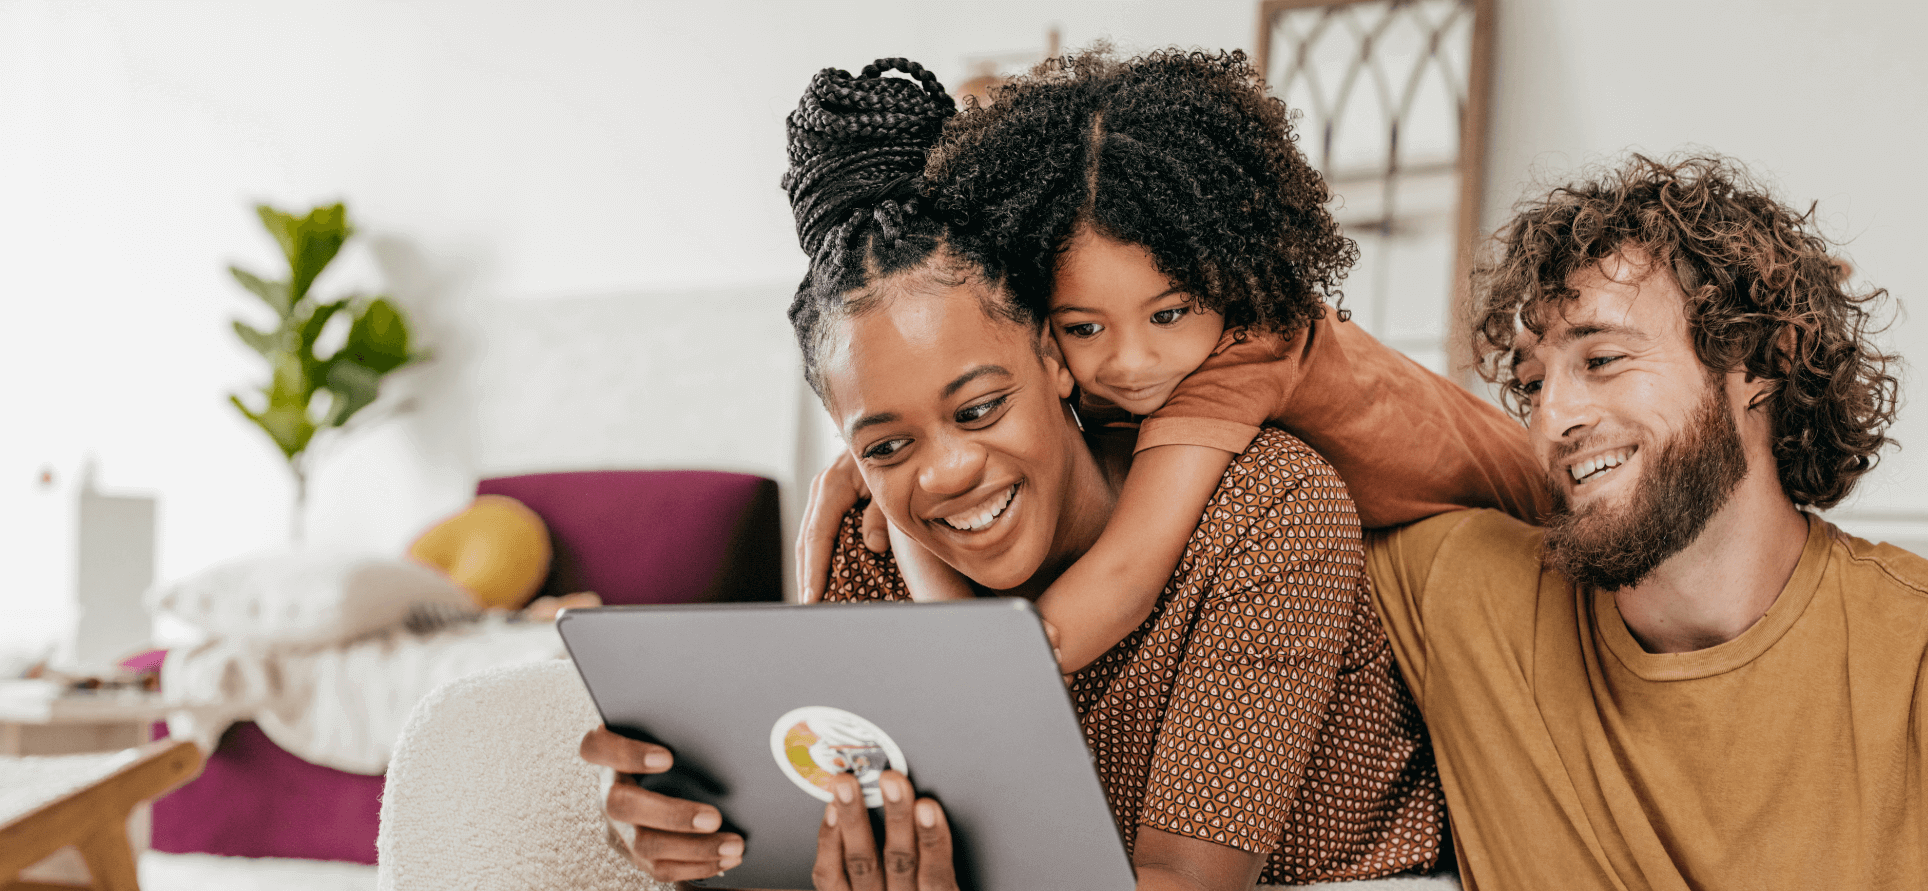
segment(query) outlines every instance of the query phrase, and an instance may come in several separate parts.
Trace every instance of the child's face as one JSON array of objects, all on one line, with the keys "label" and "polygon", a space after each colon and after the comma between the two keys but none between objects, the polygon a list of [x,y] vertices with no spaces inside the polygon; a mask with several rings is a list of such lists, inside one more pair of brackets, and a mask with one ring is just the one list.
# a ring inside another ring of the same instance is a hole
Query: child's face
[{"label": "child's face", "polygon": [[1073,377],[1090,394],[1142,416],[1162,407],[1180,381],[1209,358],[1225,328],[1222,315],[1196,306],[1189,296],[1158,270],[1147,250],[1080,228],[1061,255],[1050,304],[1049,324]]}]

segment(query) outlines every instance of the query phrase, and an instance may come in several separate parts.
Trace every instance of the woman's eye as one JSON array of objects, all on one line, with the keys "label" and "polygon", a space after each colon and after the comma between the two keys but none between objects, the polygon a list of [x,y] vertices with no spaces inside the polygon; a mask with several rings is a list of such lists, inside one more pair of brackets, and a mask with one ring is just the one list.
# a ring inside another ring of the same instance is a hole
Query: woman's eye
[{"label": "woman's eye", "polygon": [[1007,402],[1009,396],[1000,397],[971,405],[959,410],[955,416],[958,423],[965,424],[979,421],[990,415]]},{"label": "woman's eye", "polygon": [[1060,329],[1067,335],[1076,338],[1087,338],[1096,335],[1102,329],[1097,323],[1079,323],[1064,326]]},{"label": "woman's eye", "polygon": [[1538,393],[1542,385],[1542,381],[1538,380],[1524,381],[1517,383],[1517,388],[1522,394],[1530,397]]},{"label": "woman's eye", "polygon": [[885,460],[892,457],[908,444],[908,440],[900,439],[891,439],[874,444],[863,451],[862,457],[867,460]]},{"label": "woman's eye", "polygon": [[1190,312],[1189,307],[1179,306],[1158,311],[1151,316],[1151,321],[1155,324],[1163,326],[1173,324]]}]

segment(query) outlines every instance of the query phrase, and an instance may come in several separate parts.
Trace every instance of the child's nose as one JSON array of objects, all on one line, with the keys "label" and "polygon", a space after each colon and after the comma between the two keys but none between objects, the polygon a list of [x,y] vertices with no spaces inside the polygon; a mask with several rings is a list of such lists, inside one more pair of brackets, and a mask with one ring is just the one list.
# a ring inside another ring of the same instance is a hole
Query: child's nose
[{"label": "child's nose", "polygon": [[1113,370],[1126,377],[1143,374],[1155,369],[1160,359],[1150,343],[1141,338],[1122,338],[1112,358]]}]

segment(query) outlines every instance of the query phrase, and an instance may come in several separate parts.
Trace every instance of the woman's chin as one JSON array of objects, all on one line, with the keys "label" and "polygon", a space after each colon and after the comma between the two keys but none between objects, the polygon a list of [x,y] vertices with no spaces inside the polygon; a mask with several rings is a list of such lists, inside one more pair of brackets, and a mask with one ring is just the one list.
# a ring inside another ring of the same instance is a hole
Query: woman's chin
[{"label": "woman's chin", "polygon": [[1030,549],[1006,547],[992,551],[974,550],[932,549],[936,555],[976,584],[993,592],[1002,592],[1022,587],[1037,573],[1039,560],[1027,559],[1022,552]]}]

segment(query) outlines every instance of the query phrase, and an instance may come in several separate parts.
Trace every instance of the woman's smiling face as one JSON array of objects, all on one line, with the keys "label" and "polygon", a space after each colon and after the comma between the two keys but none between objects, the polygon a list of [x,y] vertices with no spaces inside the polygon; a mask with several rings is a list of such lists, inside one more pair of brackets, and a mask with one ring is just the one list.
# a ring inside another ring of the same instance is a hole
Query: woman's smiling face
[{"label": "woman's smiling face", "polygon": [[1062,402],[1072,391],[1072,378],[1059,362],[1041,354],[1041,333],[1022,323],[990,317],[983,308],[990,296],[974,275],[957,285],[928,283],[896,288],[867,311],[843,320],[820,364],[827,406],[874,496],[893,525],[973,580],[996,591],[1020,588],[1061,553],[1088,511],[1084,503],[1104,488],[1084,443],[1067,420]]}]

